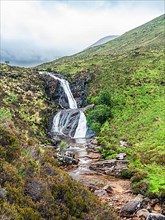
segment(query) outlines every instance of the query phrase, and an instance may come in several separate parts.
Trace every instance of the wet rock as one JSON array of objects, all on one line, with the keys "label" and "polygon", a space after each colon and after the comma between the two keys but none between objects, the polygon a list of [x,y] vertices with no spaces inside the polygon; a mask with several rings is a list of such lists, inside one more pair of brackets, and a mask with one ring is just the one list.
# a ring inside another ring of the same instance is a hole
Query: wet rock
[{"label": "wet rock", "polygon": [[88,105],[82,109],[84,110],[82,111],[86,111],[92,108],[94,108],[94,104],[90,104],[92,105]]},{"label": "wet rock", "polygon": [[70,151],[66,151],[65,153],[62,152],[61,154],[60,152],[56,154],[57,156],[58,161],[62,163],[64,165],[78,164],[79,160],[75,158],[75,154],[74,153]]},{"label": "wet rock", "polygon": [[150,213],[147,218],[146,220],[165,220],[165,216],[159,213]]},{"label": "wet rock", "polygon": [[139,208],[140,210],[140,206],[143,199],[141,195],[139,195],[132,200],[125,204],[121,210],[121,215],[125,217],[131,217]]},{"label": "wet rock", "polygon": [[149,211],[146,209],[139,209],[141,210],[137,211],[137,215],[138,217],[142,217],[147,218],[148,214],[149,216]]},{"label": "wet rock", "polygon": [[99,151],[99,146],[94,145],[90,144],[89,143],[86,147],[88,148],[86,149],[88,153],[89,152],[98,153]]},{"label": "wet rock", "polygon": [[124,160],[126,156],[126,153],[121,153],[117,155],[116,159],[119,160]]},{"label": "wet rock", "polygon": [[94,170],[99,173],[102,173],[115,176],[120,176],[120,172],[124,169],[127,169],[128,161],[126,160],[122,160],[110,159],[112,160],[107,160],[99,161],[95,162],[90,165],[90,169]]}]

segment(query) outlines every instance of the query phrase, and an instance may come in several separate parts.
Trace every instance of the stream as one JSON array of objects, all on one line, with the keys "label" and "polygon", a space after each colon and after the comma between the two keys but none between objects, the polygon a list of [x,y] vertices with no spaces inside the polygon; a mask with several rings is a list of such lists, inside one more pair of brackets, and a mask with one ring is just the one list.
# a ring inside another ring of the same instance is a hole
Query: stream
[{"label": "stream", "polygon": [[[50,131],[53,138],[62,137],[61,141],[62,140],[67,140],[68,147],[64,150],[62,160],[64,155],[69,162],[68,165],[63,167],[73,179],[82,183],[91,191],[97,196],[99,197],[102,202],[107,202],[120,216],[122,207],[129,201],[133,201],[132,203],[134,206],[137,197],[132,193],[130,180],[127,180],[115,177],[117,175],[112,175],[114,168],[114,173],[118,171],[117,168],[122,168],[126,166],[128,162],[125,158],[106,161],[103,159],[99,152],[99,148],[97,140],[94,136],[94,134],[87,125],[86,117],[82,109],[77,109],[77,104],[70,89],[69,83],[64,79],[62,79],[51,73],[47,73],[47,75],[58,81],[64,92],[59,99],[59,104],[63,110],[58,111],[54,117],[52,123],[51,131]],[[130,216],[126,216],[122,217],[123,220],[126,219],[138,220],[142,219],[134,215]],[[62,100],[67,100],[69,108],[64,108]],[[76,164],[71,162],[76,161]]]},{"label": "stream", "polygon": [[[74,98],[70,89],[69,83],[65,80],[58,77],[51,73],[46,73],[52,78],[59,81],[61,87],[62,87],[65,94],[65,99],[67,99],[69,105],[68,109],[62,109],[54,116],[52,125],[51,132],[54,137],[59,136],[63,136],[64,138],[68,138],[67,141],[70,147],[66,149],[66,153],[72,153],[78,161],[78,165],[71,166],[67,166],[66,170],[72,178],[83,183],[86,186],[103,201],[108,201],[110,206],[114,207],[118,211],[120,210],[122,205],[134,197],[130,189],[130,181],[126,180],[119,179],[109,175],[102,174],[90,169],[90,165],[95,162],[100,160],[101,156],[98,150],[97,142],[89,128],[87,127],[87,123],[85,115],[82,110],[77,108],[77,104]],[[59,105],[63,108],[62,101],[60,101],[64,98],[60,96]],[[92,135],[90,136],[87,131]]]}]

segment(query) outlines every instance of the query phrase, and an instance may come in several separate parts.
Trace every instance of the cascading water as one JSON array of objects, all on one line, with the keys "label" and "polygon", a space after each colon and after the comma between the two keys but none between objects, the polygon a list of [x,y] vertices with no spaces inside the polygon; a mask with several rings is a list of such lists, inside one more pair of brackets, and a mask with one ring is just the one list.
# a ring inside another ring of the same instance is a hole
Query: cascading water
[{"label": "cascading water", "polygon": [[51,73],[47,73],[47,75],[48,75],[56,80],[58,80],[65,93],[66,97],[67,96],[69,107],[69,109],[62,110],[60,111],[54,116],[53,123],[51,131],[53,134],[60,135],[68,136],[75,139],[81,138],[85,138],[86,137],[87,129],[87,123],[85,115],[81,109],[80,111],[77,107],[77,104],[70,89],[68,81],[61,79],[57,77]]},{"label": "cascading water", "polygon": [[63,79],[61,79],[57,77],[51,73],[47,73],[47,75],[51,76],[53,79],[54,77],[54,79],[59,81],[61,86],[63,89],[68,99],[69,107],[71,109],[77,109],[77,104],[70,89],[70,87],[68,81],[67,81]]}]

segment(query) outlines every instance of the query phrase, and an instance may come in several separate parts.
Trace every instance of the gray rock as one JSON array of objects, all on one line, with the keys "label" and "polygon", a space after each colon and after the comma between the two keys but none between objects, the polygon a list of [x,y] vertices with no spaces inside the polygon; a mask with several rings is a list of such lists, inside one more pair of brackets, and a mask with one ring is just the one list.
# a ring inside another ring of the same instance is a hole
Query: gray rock
[{"label": "gray rock", "polygon": [[56,155],[56,156],[58,160],[59,161],[63,164],[65,165],[78,164],[79,160],[75,158],[75,154],[74,153],[70,151],[66,151],[65,153],[63,152],[60,153],[59,151]]},{"label": "gray rock", "polygon": [[147,218],[146,220],[165,220],[165,216],[159,213],[150,213]]},{"label": "gray rock", "polygon": [[105,192],[112,193],[113,192],[113,188],[109,185],[107,185],[103,187],[103,190],[107,191]]},{"label": "gray rock", "polygon": [[109,197],[109,196],[106,190],[100,189],[99,190],[95,190],[94,193],[96,195],[99,197],[104,197],[105,198]]},{"label": "gray rock", "polygon": [[137,216],[139,217],[143,217],[147,218],[148,214],[149,216],[149,211],[146,209],[139,209],[141,210],[137,211]]},{"label": "gray rock", "polygon": [[120,141],[120,147],[126,148],[127,146],[127,142],[125,141]]},{"label": "gray rock", "polygon": [[121,153],[117,155],[116,159],[119,160],[124,160],[126,156],[126,153]]},{"label": "gray rock", "polygon": [[6,198],[7,192],[8,191],[4,188],[0,188],[0,198]]},{"label": "gray rock", "polygon": [[122,160],[110,159],[112,160],[107,160],[99,161],[95,162],[90,165],[90,169],[91,169],[99,173],[102,173],[115,176],[120,176],[120,172],[124,169],[127,169],[128,161],[126,160]]},{"label": "gray rock", "polygon": [[124,205],[121,210],[121,215],[127,217],[131,217],[139,208],[140,210],[140,205],[143,199],[141,195],[139,195],[136,197],[135,198]]}]

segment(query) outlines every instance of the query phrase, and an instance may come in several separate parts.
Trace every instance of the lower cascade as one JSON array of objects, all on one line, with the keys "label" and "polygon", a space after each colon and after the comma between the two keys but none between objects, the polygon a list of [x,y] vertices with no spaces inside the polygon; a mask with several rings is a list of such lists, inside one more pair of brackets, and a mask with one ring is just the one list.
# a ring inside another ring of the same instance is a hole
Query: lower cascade
[{"label": "lower cascade", "polygon": [[86,117],[82,110],[77,108],[77,104],[70,89],[68,81],[61,79],[58,77],[57,77],[51,73],[47,73],[47,75],[48,75],[54,79],[59,81],[60,82],[60,86],[62,87],[67,98],[68,99],[69,109],[65,109],[60,111],[54,116],[52,125],[51,132],[53,136],[58,135],[66,136],[75,139],[82,138],[86,138],[88,129]]}]

